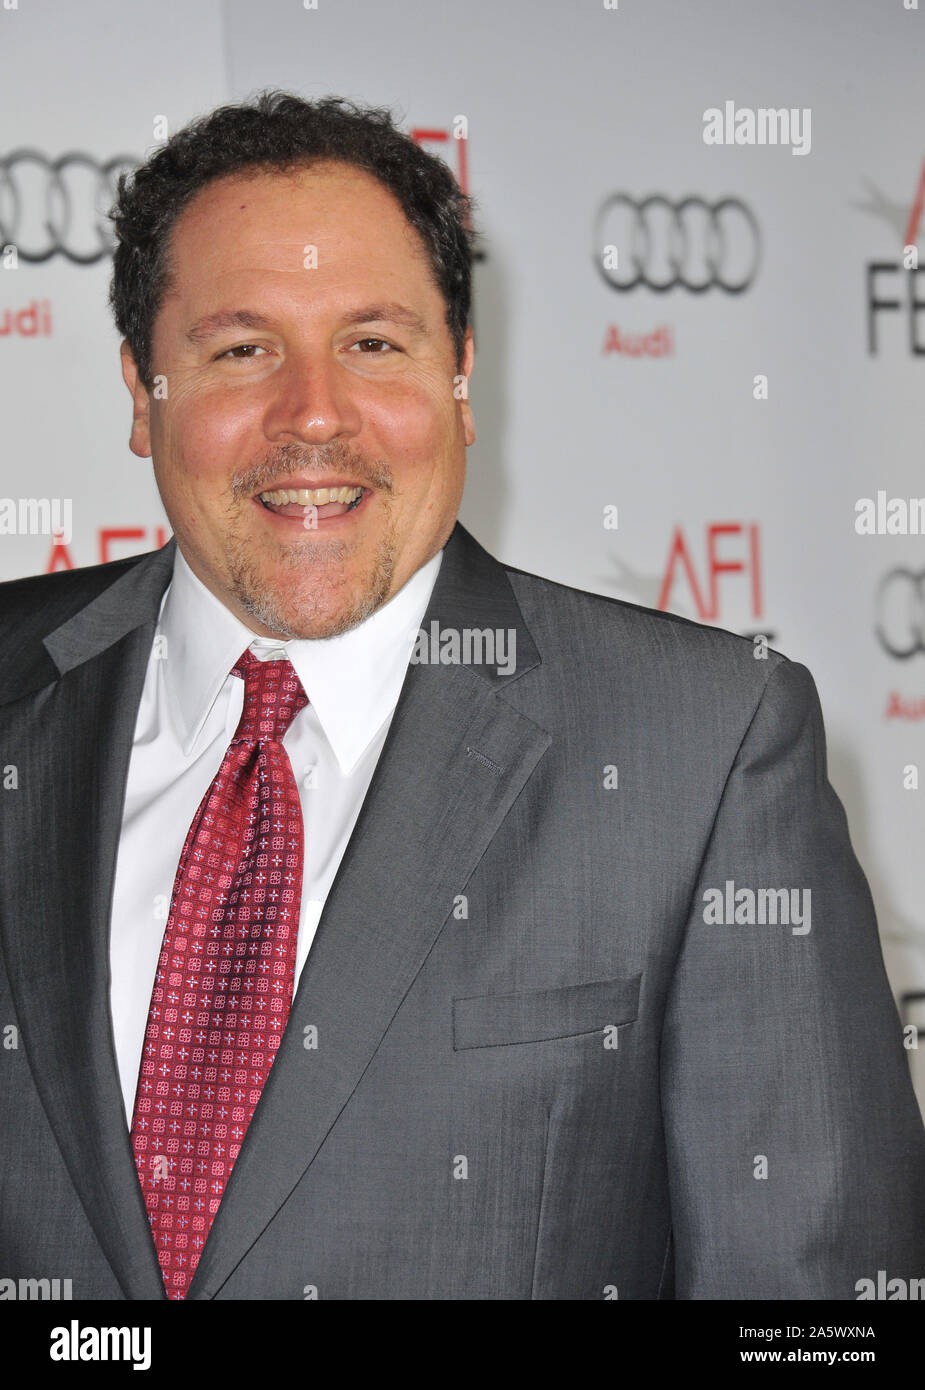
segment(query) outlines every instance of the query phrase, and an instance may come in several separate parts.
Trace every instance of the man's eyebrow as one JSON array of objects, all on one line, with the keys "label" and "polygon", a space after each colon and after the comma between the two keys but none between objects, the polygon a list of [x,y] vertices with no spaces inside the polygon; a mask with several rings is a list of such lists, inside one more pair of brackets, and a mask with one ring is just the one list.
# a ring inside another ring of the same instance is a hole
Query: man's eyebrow
[{"label": "man's eyebrow", "polygon": [[[258,330],[273,328],[273,322],[255,311],[243,310],[221,310],[198,319],[186,332],[186,339],[193,343],[201,343],[224,331],[238,328]],[[385,302],[361,307],[346,314],[342,321],[347,327],[368,322],[392,322],[405,327],[422,336],[427,336],[429,332],[426,320],[414,310],[395,302]]]},{"label": "man's eyebrow", "polygon": [[343,322],[349,326],[372,321],[392,322],[407,327],[422,336],[428,336],[429,330],[426,321],[414,310],[395,302],[389,302],[365,306],[346,315]]},{"label": "man's eyebrow", "polygon": [[244,310],[221,310],[205,316],[192,325],[186,332],[187,340],[194,343],[203,342],[223,331],[236,328],[255,329],[266,329],[272,327],[271,321],[256,312]]}]

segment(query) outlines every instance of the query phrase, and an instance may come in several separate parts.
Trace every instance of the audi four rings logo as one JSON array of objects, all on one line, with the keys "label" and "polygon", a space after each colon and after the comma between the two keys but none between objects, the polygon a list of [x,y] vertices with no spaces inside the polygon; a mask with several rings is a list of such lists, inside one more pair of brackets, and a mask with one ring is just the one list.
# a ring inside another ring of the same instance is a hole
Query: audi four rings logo
[{"label": "audi four rings logo", "polygon": [[76,265],[92,265],[111,253],[115,241],[105,215],[116,195],[116,179],[121,172],[134,168],[139,160],[130,156],[117,156],[102,163],[88,154],[71,151],[53,160],[37,150],[24,148],[0,157],[0,247],[14,245],[22,262],[41,263],[59,254]]},{"label": "audi four rings logo", "polygon": [[905,660],[920,652],[925,654],[925,570],[916,572],[903,568],[896,568],[888,573],[881,582],[877,596],[877,617],[876,634],[884,650],[896,659]]},{"label": "audi four rings logo", "polygon": [[[731,294],[741,293],[754,283],[760,259],[760,231],[753,212],[738,198],[724,197],[712,203],[693,195],[674,202],[657,193],[638,201],[622,192],[609,196],[600,207],[595,224],[594,261],[607,284],[618,291],[630,291],[641,285],[660,294],[679,287],[697,295],[715,287]],[[604,248],[616,247],[616,265],[610,266]]]}]

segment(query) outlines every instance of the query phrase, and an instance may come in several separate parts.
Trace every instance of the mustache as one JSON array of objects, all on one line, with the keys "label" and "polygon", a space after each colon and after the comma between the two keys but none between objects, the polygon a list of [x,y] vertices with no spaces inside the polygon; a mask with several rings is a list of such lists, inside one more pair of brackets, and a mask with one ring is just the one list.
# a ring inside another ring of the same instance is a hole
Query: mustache
[{"label": "mustache", "polygon": [[392,471],[385,464],[367,461],[351,452],[346,446],[336,441],[330,445],[319,448],[311,448],[294,443],[281,445],[268,452],[264,460],[243,472],[232,475],[231,492],[235,500],[247,499],[258,492],[268,490],[278,477],[300,472],[307,473],[324,485],[324,476],[348,476],[358,483],[389,494],[394,491]]}]

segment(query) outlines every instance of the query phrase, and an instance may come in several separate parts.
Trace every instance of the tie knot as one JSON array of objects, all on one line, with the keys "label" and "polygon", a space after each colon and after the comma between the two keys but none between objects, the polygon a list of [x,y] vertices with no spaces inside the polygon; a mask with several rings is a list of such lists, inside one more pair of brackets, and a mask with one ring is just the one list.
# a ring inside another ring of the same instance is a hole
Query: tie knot
[{"label": "tie knot", "polygon": [[241,715],[234,739],[252,742],[280,741],[295,717],[309,702],[293,666],[288,659],[260,661],[247,648],[232,669],[232,673],[241,677],[245,684],[244,701]]}]

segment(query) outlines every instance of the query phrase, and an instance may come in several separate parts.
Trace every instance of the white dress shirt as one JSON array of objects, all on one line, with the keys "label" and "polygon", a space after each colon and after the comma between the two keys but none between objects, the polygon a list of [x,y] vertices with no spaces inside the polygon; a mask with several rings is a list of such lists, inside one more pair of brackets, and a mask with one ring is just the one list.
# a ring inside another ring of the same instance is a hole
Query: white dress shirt
[{"label": "white dress shirt", "polygon": [[138,713],[129,768],[114,887],[110,934],[111,1000],[115,1047],[127,1120],[131,1122],[151,995],[182,847],[199,804],[218,771],[243,708],[244,681],[229,672],[247,647],[260,659],[289,656],[310,703],[296,716],[283,738],[300,792],[305,852],[295,975],[296,986],[327,897],[363,802],[384,743],[417,635],[440,567],[442,551],[421,567],[395,596],[350,632],[325,640],[279,640],[258,636],[226,608],[196,577],[177,548],[172,580],[164,595]]}]

